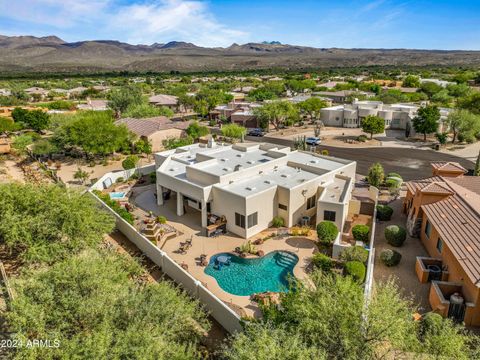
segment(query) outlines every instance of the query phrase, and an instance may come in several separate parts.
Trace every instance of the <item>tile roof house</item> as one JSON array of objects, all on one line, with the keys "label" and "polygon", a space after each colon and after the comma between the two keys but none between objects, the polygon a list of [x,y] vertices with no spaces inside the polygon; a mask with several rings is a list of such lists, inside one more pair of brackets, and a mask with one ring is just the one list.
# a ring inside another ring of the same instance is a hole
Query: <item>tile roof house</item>
[{"label": "tile roof house", "polygon": [[170,95],[162,94],[157,94],[159,95],[154,95],[150,97],[149,98],[149,103],[156,106],[164,106],[172,109],[176,109],[178,106],[178,97]]},{"label": "tile roof house", "polygon": [[[480,326],[480,177],[462,175],[467,171],[456,163],[433,163],[432,168],[435,176],[425,179],[406,182],[407,192],[403,205],[403,210],[407,217],[407,231],[413,236],[418,236],[421,240],[431,258],[417,258],[416,273],[421,282],[431,281],[429,300],[433,311],[463,322],[470,326]],[[456,171],[457,177],[452,176]]]},{"label": "tile roof house", "polygon": [[77,109],[81,110],[100,111],[104,111],[108,109],[108,101],[106,100],[93,100],[87,99],[87,103],[83,104],[79,104],[77,105]]},{"label": "tile roof house", "polygon": [[135,119],[137,118],[125,118],[117,120],[114,124],[121,125],[125,125],[129,130],[140,138],[147,140],[152,144],[152,151],[155,152],[163,149],[163,140],[171,137],[176,138],[181,137],[188,126],[190,122],[186,121],[173,121],[164,116],[158,116],[158,117]]}]

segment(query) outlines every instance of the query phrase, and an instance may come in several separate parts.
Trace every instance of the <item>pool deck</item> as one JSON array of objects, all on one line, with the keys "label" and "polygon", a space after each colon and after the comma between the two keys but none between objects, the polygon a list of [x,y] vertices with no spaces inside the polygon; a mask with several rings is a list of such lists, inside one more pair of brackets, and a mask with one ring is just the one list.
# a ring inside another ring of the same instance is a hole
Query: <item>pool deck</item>
[{"label": "pool deck", "polygon": [[[159,244],[160,248],[179,264],[188,267],[188,272],[240,315],[257,317],[261,316],[258,305],[250,300],[250,296],[238,296],[222,291],[215,278],[204,273],[205,267],[200,265],[200,254],[206,254],[208,262],[212,256],[219,253],[233,253],[234,249],[244,244],[246,240],[230,233],[213,238],[207,238],[202,231],[200,223],[200,212],[187,208],[187,213],[180,217],[176,215],[176,199],[172,198],[160,207],[156,205],[153,186],[146,186],[134,190],[130,200],[139,208],[135,210],[135,214],[143,219],[148,211],[152,211],[156,216],[161,215],[166,217],[169,224],[184,234]],[[255,245],[256,250],[262,250],[265,255],[273,251],[279,250],[291,252],[298,256],[299,260],[293,271],[296,278],[301,279],[307,279],[307,269],[311,261],[312,255],[318,251],[315,241],[315,233],[312,229],[310,237],[300,236],[296,237],[286,236],[268,239],[262,245]],[[180,244],[191,238],[193,239],[191,248],[184,255],[178,252]],[[268,229],[251,238],[252,242],[259,238],[263,238],[275,231],[275,229]]]}]

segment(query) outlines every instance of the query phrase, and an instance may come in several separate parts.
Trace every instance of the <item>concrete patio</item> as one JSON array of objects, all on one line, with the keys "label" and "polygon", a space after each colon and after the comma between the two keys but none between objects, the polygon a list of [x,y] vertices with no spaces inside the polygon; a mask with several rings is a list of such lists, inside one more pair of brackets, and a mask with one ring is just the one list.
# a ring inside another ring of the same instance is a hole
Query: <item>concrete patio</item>
[{"label": "concrete patio", "polygon": [[[166,252],[174,261],[188,269],[187,271],[229,306],[242,316],[259,316],[260,312],[257,304],[251,301],[249,296],[237,296],[226,292],[220,288],[215,279],[204,272],[205,267],[200,265],[200,255],[205,254],[208,262],[212,255],[224,252],[233,252],[236,247],[240,247],[246,240],[230,233],[215,237],[205,237],[205,231],[201,226],[201,216],[199,211],[189,207],[185,207],[186,213],[182,216],[177,216],[177,200],[175,195],[165,202],[163,206],[157,206],[154,194],[155,190],[154,184],[133,189],[130,200],[137,208],[133,211],[140,221],[148,218],[149,210],[156,216],[166,216],[169,225],[174,226],[182,235],[165,241],[160,241],[158,245],[160,249]],[[318,251],[315,241],[316,237],[315,231],[312,229],[310,236],[279,236],[267,240],[260,245],[255,245],[256,250],[262,250],[265,254],[277,250],[289,251],[297,255],[299,260],[294,269],[294,276],[299,279],[305,279],[307,275],[307,268],[310,263],[312,255]],[[276,229],[268,229],[249,239],[253,242],[257,239],[266,237],[276,231]],[[178,251],[181,244],[192,238],[192,245],[184,255]]]}]

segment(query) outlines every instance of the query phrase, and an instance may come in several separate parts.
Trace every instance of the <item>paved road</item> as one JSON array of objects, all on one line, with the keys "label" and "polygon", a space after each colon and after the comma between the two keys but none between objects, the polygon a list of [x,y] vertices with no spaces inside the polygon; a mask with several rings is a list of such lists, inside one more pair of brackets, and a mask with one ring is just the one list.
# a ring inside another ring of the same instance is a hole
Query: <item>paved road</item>
[{"label": "paved road", "polygon": [[[437,161],[454,161],[459,163],[467,169],[471,169],[475,166],[472,162],[455,156],[430,150],[423,150],[404,148],[383,147],[371,148],[348,148],[325,146],[319,146],[320,149],[327,149],[330,156],[354,160],[357,162],[357,173],[362,174],[367,174],[369,167],[375,162],[380,162],[383,166],[386,173],[396,171],[406,180],[410,180],[424,178],[431,176],[431,168],[430,163]],[[293,141],[287,139],[264,137],[254,137],[246,136],[247,141],[268,142],[286,146],[293,146]]]}]

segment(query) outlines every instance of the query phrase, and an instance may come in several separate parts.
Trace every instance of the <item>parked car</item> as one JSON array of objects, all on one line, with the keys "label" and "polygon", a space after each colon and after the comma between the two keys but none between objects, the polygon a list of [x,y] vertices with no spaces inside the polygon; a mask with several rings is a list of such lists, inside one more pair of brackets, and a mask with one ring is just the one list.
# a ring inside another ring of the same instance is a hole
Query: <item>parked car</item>
[{"label": "parked car", "polygon": [[321,144],[321,140],[317,137],[307,137],[306,139],[306,143],[307,145],[316,146]]},{"label": "parked car", "polygon": [[254,129],[251,129],[247,134],[248,136],[252,136],[263,137],[264,135],[264,133],[262,129],[258,128]]}]

